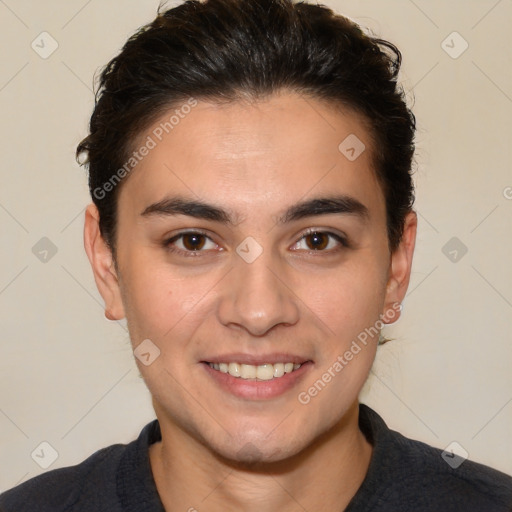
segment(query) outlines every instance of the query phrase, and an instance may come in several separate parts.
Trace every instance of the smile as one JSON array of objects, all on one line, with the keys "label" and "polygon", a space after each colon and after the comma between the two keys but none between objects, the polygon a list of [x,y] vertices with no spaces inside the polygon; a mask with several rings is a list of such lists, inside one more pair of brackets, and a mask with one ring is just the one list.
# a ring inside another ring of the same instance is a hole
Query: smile
[{"label": "smile", "polygon": [[233,377],[248,380],[253,379],[265,381],[271,380],[283,377],[286,373],[291,373],[299,369],[303,365],[291,362],[287,363],[267,363],[260,365],[241,364],[234,362],[228,363],[207,363],[211,368],[220,372],[229,374]]}]

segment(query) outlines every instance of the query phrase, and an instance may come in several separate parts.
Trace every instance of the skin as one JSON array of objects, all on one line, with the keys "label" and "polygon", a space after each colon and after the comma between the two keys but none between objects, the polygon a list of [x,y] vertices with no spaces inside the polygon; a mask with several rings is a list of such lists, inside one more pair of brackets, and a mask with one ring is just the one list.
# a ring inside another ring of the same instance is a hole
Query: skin
[{"label": "skin", "polygon": [[[299,403],[298,394],[308,390],[363,331],[392,310],[394,322],[400,316],[395,306],[403,300],[409,283],[416,232],[416,213],[407,214],[401,245],[392,254],[388,246],[384,196],[371,165],[371,140],[366,126],[356,114],[287,90],[261,101],[219,105],[200,101],[140,163],[121,187],[118,209],[117,268],[99,232],[97,211],[93,204],[86,209],[84,243],[109,319],[120,319],[126,316],[133,348],[148,338],[160,349],[160,355],[148,367],[135,359],[152,396],[163,439],[150,447],[150,463],[165,510],[252,511],[342,510],[357,491],[368,469],[373,448],[358,428],[358,396],[375,358],[377,335],[307,404]],[[234,352],[254,355],[293,354],[311,362],[291,389],[270,399],[241,398],[220,387],[201,361]],[[312,215],[283,225],[275,222],[287,208],[303,200],[345,194],[367,206],[368,218],[351,213]],[[148,206],[176,194],[225,208],[233,217],[233,225],[181,215],[140,215]],[[174,240],[174,247],[196,253],[191,257],[169,251],[163,244],[182,230],[205,230],[200,251],[190,251],[190,238]],[[349,134],[356,134],[367,148],[355,161],[349,161],[337,148]],[[251,264],[245,261],[235,250],[250,235],[264,250]],[[308,228],[347,236],[348,248],[327,235],[320,239],[321,250],[312,237],[304,234]],[[140,137],[144,140],[170,113],[166,113]]]}]

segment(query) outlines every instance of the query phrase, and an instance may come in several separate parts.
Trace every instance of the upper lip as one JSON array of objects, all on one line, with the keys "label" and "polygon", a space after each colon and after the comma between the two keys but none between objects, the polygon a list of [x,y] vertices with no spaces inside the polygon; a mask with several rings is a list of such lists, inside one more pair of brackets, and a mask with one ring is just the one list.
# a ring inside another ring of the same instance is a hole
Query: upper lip
[{"label": "upper lip", "polygon": [[215,356],[213,355],[202,360],[202,362],[213,363],[228,363],[232,362],[240,364],[245,364],[257,366],[265,364],[284,363],[302,364],[311,360],[309,358],[296,355],[281,353],[275,353],[263,355],[236,353],[226,354]]}]

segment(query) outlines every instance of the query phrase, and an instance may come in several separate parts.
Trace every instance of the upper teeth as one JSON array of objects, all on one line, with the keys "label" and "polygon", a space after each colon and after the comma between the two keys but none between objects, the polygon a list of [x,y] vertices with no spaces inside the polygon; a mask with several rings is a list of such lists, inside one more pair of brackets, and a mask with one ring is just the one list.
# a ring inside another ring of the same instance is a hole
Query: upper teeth
[{"label": "upper teeth", "polygon": [[301,367],[301,364],[287,363],[278,363],[272,364],[268,363],[256,366],[253,365],[232,363],[208,363],[210,367],[225,373],[229,373],[232,377],[239,377],[243,379],[249,379],[270,380],[274,378],[282,377],[285,373],[289,373]]}]

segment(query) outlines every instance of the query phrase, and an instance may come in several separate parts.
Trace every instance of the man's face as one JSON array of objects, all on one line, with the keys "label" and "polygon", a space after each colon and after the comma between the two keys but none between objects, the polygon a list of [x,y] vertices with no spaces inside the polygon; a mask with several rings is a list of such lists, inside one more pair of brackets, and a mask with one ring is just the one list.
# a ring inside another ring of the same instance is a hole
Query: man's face
[{"label": "man's face", "polygon": [[[343,356],[366,329],[373,327],[397,300],[397,288],[392,281],[392,261],[388,246],[384,197],[371,165],[369,133],[357,115],[336,111],[330,105],[289,92],[251,105],[236,103],[221,106],[201,101],[158,141],[160,123],[168,120],[174,110],[164,115],[139,138],[142,145],[151,137],[156,144],[138,164],[123,186],[119,197],[117,242],[119,294],[114,290],[107,300],[120,317],[125,313],[134,349],[145,340],[147,365],[136,362],[151,393],[163,430],[179,432],[226,457],[236,459],[255,456],[264,460],[280,460],[299,452],[337,424],[355,403],[374,359],[378,335],[370,336],[349,361]],[[282,375],[284,363],[302,366]],[[239,378],[236,364],[246,363]],[[320,379],[316,393],[307,391]],[[187,206],[188,202],[200,203],[208,207]],[[351,144],[339,146],[349,135]],[[354,159],[363,146],[367,148]]]}]

